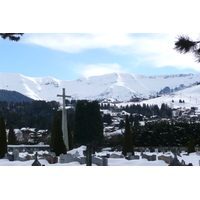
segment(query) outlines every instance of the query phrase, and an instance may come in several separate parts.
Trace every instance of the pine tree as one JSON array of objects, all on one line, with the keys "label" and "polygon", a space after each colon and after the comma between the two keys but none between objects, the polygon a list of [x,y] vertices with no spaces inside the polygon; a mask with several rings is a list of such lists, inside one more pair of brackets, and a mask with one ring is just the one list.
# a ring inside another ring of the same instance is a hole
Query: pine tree
[{"label": "pine tree", "polygon": [[20,40],[20,36],[23,36],[24,33],[0,33],[0,37],[4,39],[8,39],[7,38],[12,41],[19,41]]},{"label": "pine tree", "polygon": [[16,145],[17,143],[16,134],[15,136],[14,130],[12,125],[10,125],[8,135],[8,144]]},{"label": "pine tree", "polygon": [[68,123],[68,127],[67,125],[68,129],[68,134],[69,146],[69,150],[72,150],[74,147],[73,135],[72,134],[69,122]]},{"label": "pine tree", "polygon": [[58,111],[55,116],[53,122],[53,124],[51,138],[50,148],[52,152],[56,152],[55,153],[58,157],[61,153],[66,154],[67,150],[65,144],[64,144],[62,128],[62,119],[61,114],[62,116],[62,111]]},{"label": "pine tree", "polygon": [[175,47],[174,49],[178,52],[184,54],[189,53],[193,53],[196,58],[197,58],[196,62],[200,63],[200,49],[199,45],[200,41],[195,41],[188,37],[183,35],[184,36],[178,36],[177,41],[175,43]]},{"label": "pine tree", "polygon": [[123,142],[123,148],[122,153],[125,157],[127,153],[127,152],[131,152],[133,156],[134,154],[133,140],[133,136],[130,128],[129,118],[130,117],[126,116],[125,129],[124,137]]},{"label": "pine tree", "polygon": [[99,105],[97,101],[92,101],[92,102],[85,100],[78,100],[76,106],[75,114],[74,127],[74,142],[77,144],[92,145],[93,148],[95,148],[98,142],[102,140],[103,138],[103,122],[101,114]]},{"label": "pine tree", "polygon": [[5,125],[4,118],[2,117],[0,117],[0,158],[4,158],[6,153],[7,153],[7,141],[6,134]]},{"label": "pine tree", "polygon": [[195,147],[194,140],[192,134],[190,134],[189,142],[188,147],[188,154],[194,152],[195,152]]},{"label": "pine tree", "polygon": [[103,118],[103,122],[107,123],[109,126],[112,122],[111,115],[109,114],[104,114]]}]

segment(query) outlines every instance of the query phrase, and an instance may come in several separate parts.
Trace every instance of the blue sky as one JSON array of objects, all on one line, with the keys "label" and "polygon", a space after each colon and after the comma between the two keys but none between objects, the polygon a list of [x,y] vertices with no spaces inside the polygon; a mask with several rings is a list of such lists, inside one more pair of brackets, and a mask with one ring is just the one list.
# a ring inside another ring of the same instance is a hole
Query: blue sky
[{"label": "blue sky", "polygon": [[[60,80],[72,80],[84,76],[92,76],[115,72],[121,72],[137,74],[152,75],[172,74],[183,73],[199,73],[200,69],[200,64],[196,63],[194,56],[189,54],[182,55],[173,50],[176,38],[180,33],[145,33],[141,34],[137,33],[128,34],[122,33],[100,33],[102,34],[94,33],[53,33],[42,34],[36,33],[25,33],[19,42],[14,42],[7,40],[0,39],[0,45],[1,49],[0,58],[0,72],[17,73],[32,77],[43,77],[50,76]],[[199,35],[191,34],[187,34],[194,39],[198,39]]]}]

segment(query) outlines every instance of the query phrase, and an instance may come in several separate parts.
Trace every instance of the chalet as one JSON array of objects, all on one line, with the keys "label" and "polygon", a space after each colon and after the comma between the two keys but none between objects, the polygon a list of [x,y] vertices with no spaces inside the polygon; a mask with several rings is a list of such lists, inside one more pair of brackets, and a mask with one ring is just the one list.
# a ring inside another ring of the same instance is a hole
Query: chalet
[{"label": "chalet", "polygon": [[143,100],[140,98],[134,98],[130,99],[130,102],[141,102]]},{"label": "chalet", "polygon": [[36,133],[36,132],[35,128],[34,128],[25,127],[21,128],[21,130],[23,134],[24,141],[25,143],[29,141],[28,140],[30,139],[30,134],[32,133]]}]

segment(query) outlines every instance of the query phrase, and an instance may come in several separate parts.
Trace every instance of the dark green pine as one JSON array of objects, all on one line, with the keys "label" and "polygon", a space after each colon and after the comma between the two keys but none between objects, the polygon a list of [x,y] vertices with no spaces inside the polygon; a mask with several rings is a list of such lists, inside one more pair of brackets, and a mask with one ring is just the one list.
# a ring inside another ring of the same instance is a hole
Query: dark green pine
[{"label": "dark green pine", "polygon": [[7,143],[6,132],[4,119],[1,115],[0,120],[0,158],[4,158],[6,153],[7,153]]},{"label": "dark green pine", "polygon": [[133,156],[134,154],[134,150],[133,141],[133,137],[130,127],[129,117],[127,116],[126,115],[125,130],[123,142],[123,148],[122,153],[125,157],[129,151],[130,152],[131,152]]}]

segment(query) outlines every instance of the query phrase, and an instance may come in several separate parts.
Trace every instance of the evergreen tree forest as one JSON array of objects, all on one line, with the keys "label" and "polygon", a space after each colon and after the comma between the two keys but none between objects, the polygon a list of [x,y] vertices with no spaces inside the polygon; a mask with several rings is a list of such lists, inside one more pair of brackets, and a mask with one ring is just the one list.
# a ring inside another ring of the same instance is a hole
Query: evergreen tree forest
[{"label": "evergreen tree forest", "polygon": [[136,126],[138,127],[133,126],[132,128],[134,145],[137,146],[164,146],[168,147],[173,146],[188,146],[190,135],[192,135],[194,139],[195,143],[195,145],[200,145],[200,124],[198,123],[193,123],[175,122],[171,123],[167,122],[158,122],[156,123],[148,123],[144,126]]},{"label": "evergreen tree forest", "polygon": [[47,129],[51,131],[52,127],[53,117],[54,119],[55,114],[59,107],[59,103],[54,101],[48,102],[42,101],[22,102],[18,102],[14,103],[12,102],[0,101],[0,116],[3,116],[6,123],[6,128],[10,129],[9,128],[11,124],[14,128],[30,127],[35,128],[38,130],[43,129]]}]

